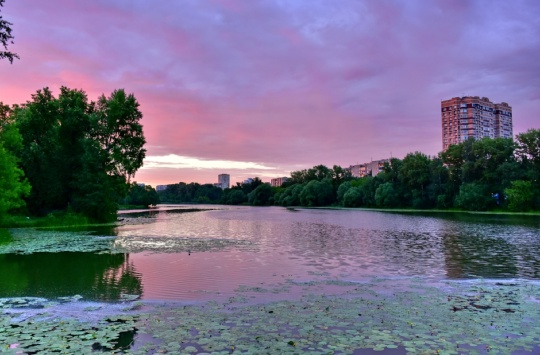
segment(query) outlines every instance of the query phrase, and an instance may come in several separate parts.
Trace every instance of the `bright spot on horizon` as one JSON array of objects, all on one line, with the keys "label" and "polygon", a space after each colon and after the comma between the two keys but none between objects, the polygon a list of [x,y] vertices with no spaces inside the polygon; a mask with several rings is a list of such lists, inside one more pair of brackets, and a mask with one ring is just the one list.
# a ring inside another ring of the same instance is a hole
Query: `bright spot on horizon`
[{"label": "bright spot on horizon", "polygon": [[181,156],[174,154],[170,154],[162,156],[147,156],[144,161],[144,166],[140,169],[172,168],[171,169],[187,168],[196,169],[247,169],[270,170],[274,170],[275,168],[252,162],[246,162],[226,160],[205,160],[193,157]]}]

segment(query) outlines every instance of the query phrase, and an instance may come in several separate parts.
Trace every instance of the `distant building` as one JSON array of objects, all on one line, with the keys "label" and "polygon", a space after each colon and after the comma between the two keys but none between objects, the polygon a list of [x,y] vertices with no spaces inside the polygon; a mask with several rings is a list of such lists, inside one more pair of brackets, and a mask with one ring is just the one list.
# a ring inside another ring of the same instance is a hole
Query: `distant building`
[{"label": "distant building", "polygon": [[271,186],[275,187],[279,187],[284,183],[288,181],[290,179],[287,177],[282,177],[278,178],[275,178],[271,179]]},{"label": "distant building", "polygon": [[228,174],[222,174],[218,175],[218,181],[219,187],[221,187],[223,189],[229,188],[230,186],[230,175]]},{"label": "distant building", "polygon": [[244,183],[242,184],[250,184],[255,180],[252,178],[248,178],[242,182]]},{"label": "distant building", "polygon": [[505,102],[499,103],[493,103],[487,97],[469,96],[464,96],[441,101],[441,114],[443,150],[445,150],[451,145],[460,143],[470,138],[481,139],[486,137],[493,138],[513,138],[512,107]]},{"label": "distant building", "polygon": [[157,185],[156,187],[156,191],[162,191],[166,190],[168,185]]},{"label": "distant building", "polygon": [[390,161],[387,159],[380,159],[382,160],[377,160],[362,164],[350,166],[348,169],[353,177],[363,177],[368,175],[375,176],[379,174],[383,169],[385,163]]}]

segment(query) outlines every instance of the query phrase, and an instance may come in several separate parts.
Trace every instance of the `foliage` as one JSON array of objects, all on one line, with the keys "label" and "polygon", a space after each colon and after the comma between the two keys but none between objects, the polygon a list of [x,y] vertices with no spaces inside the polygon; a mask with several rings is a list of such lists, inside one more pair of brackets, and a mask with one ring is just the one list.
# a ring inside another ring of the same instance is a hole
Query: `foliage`
[{"label": "foliage", "polygon": [[223,203],[231,205],[238,205],[247,202],[247,197],[245,193],[241,190],[235,190],[237,189],[228,191],[228,193],[224,193],[223,202]]},{"label": "foliage", "polygon": [[300,195],[305,185],[303,184],[294,184],[287,187],[280,192],[279,196],[275,196],[275,204],[283,206],[300,206]]},{"label": "foliage", "polygon": [[24,175],[23,171],[18,166],[18,161],[16,153],[22,149],[22,139],[16,127],[12,125],[3,125],[0,131],[0,221],[4,220],[8,211],[26,206],[23,198],[30,193],[30,186]]},{"label": "foliage", "polygon": [[268,184],[262,184],[260,185],[248,195],[248,200],[249,204],[256,206],[260,206],[269,205],[273,203],[273,199],[274,191],[272,187]]},{"label": "foliage", "polygon": [[143,206],[148,207],[152,205],[157,205],[160,201],[159,197],[156,191],[152,186],[147,185],[141,186],[135,182],[130,184],[126,197],[122,200],[122,204],[127,205],[132,205]]},{"label": "foliage", "polygon": [[375,202],[378,207],[397,207],[399,202],[397,194],[391,182],[387,182],[380,185],[377,189],[375,193]]},{"label": "foliage", "polygon": [[104,163],[106,171],[109,175],[122,176],[128,183],[138,169],[142,166],[146,151],[143,147],[146,142],[143,133],[142,126],[139,122],[142,117],[142,113],[138,110],[139,104],[133,94],[126,95],[125,91],[121,89],[114,91],[109,97],[101,96],[98,100],[94,111],[90,118],[91,129],[90,136],[94,141],[98,142],[105,157]]},{"label": "foliage", "polygon": [[332,182],[328,177],[320,181],[314,180],[307,183],[300,194],[300,201],[302,205],[310,207],[319,206],[325,206],[331,204],[335,199],[333,189]]},{"label": "foliage", "polygon": [[145,140],[139,120],[143,117],[138,108],[138,104],[133,95],[126,95],[123,90],[116,90],[108,98],[101,96],[97,103],[89,102],[85,91],[61,87],[59,96],[55,97],[49,89],[38,90],[27,103],[21,106],[15,106],[9,115],[19,130],[24,144],[19,154],[22,168],[32,188],[31,192],[26,200],[29,211],[35,215],[45,215],[53,211],[69,209],[101,222],[115,219],[118,200],[123,197],[127,190],[126,183],[141,165],[145,154],[144,146]]},{"label": "foliage", "polygon": [[347,190],[343,197],[343,206],[348,207],[360,207],[362,204],[362,189],[359,187],[352,187]]},{"label": "foliage", "polygon": [[[159,201],[174,203],[218,203],[224,196],[224,192],[222,189],[211,184],[206,184],[202,185],[197,183],[192,183],[188,184],[181,182],[180,183],[167,185],[166,189],[158,192]],[[228,189],[224,190],[228,192]]]},{"label": "foliage", "polygon": [[534,193],[533,184],[529,181],[518,180],[516,181],[512,181],[511,186],[504,191],[508,198],[508,209],[512,211],[528,211],[532,209],[534,205]]},{"label": "foliage", "polygon": [[[6,58],[12,63],[15,58],[19,59],[19,56],[15,53],[8,51],[8,45],[13,43],[14,38],[12,32],[12,23],[7,21],[0,15],[0,43],[5,50],[0,50],[0,59],[4,59]],[[3,7],[5,0],[0,0],[0,8]]]},{"label": "foliage", "polygon": [[461,186],[459,194],[456,198],[456,206],[466,210],[480,211],[484,211],[495,205],[495,201],[484,185],[476,183],[466,183]]}]

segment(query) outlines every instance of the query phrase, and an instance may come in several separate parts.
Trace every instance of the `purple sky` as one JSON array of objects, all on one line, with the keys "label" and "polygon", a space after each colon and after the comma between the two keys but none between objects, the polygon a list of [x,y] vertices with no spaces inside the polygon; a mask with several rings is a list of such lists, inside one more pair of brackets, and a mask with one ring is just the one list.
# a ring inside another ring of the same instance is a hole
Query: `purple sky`
[{"label": "purple sky", "polygon": [[0,61],[0,100],[7,104],[24,103],[37,90],[47,86],[57,95],[61,85],[85,90],[91,100],[120,88],[134,94],[140,102],[148,150],[145,165],[137,174],[136,180],[154,185],[180,182],[217,182],[217,174],[229,173],[233,182],[256,176],[265,180],[319,164],[347,166],[392,156],[402,158],[409,152],[420,151],[433,156],[442,149],[440,119],[440,100],[463,95],[485,96],[496,102],[507,101],[513,108],[515,134],[540,125],[540,1],[472,0],[411,1],[359,0],[186,0],[182,1],[102,0],[83,1],[65,0],[7,0],[1,11],[4,18],[13,23],[15,42],[10,48],[22,57],[11,66],[7,60]]}]

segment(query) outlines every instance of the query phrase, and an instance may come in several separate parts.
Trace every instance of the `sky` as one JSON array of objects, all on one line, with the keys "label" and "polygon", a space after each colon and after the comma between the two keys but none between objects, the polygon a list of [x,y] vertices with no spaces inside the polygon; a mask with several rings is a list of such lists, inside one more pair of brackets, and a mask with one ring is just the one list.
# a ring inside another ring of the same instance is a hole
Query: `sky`
[{"label": "sky", "polygon": [[6,0],[0,15],[12,24],[15,41],[9,48],[21,57],[12,64],[5,60],[0,61],[0,101],[7,105],[25,103],[38,90],[48,86],[57,96],[61,86],[84,90],[91,101],[120,88],[134,94],[140,104],[147,152],[144,164],[134,180],[153,185],[183,182],[216,183],[218,173],[230,174],[232,183],[256,176],[265,181],[320,164],[348,166],[391,157],[403,158],[407,153],[419,151],[432,156],[442,151],[440,100],[466,95],[487,97],[494,102],[508,102],[513,108],[514,134],[540,127],[540,2],[536,0],[221,0],[46,0]]}]

